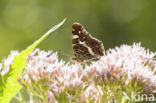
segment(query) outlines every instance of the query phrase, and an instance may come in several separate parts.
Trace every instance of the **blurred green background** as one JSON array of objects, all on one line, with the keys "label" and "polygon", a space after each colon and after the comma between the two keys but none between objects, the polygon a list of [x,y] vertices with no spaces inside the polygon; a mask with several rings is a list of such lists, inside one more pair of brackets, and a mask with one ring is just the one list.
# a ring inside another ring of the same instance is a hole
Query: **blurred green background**
[{"label": "blurred green background", "polygon": [[[0,0],[0,48],[1,46],[0,55],[0,59],[6,57],[10,52],[10,50],[17,50],[21,51],[31,44],[40,37],[46,32],[53,26],[61,21],[62,21],[66,16],[67,20],[64,25],[43,41],[38,47],[45,50],[51,50],[55,51],[60,50],[64,52],[65,54],[72,55],[71,38],[71,27],[73,22],[80,22],[87,30],[89,32],[95,37],[103,41],[105,49],[106,50],[122,44],[133,44],[133,42],[141,42],[143,47],[148,48],[152,51],[156,51],[156,17],[156,0]],[[70,57],[64,56],[65,60]]]}]

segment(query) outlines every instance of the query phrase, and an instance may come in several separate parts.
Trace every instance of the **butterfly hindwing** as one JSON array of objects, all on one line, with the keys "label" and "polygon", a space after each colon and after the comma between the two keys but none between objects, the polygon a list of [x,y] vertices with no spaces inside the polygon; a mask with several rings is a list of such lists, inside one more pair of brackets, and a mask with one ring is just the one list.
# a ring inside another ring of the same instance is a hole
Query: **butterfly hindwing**
[{"label": "butterfly hindwing", "polygon": [[100,59],[100,58],[103,54],[103,43],[90,35],[83,27],[82,25],[78,23],[74,23],[72,27],[72,45],[74,56],[72,57],[72,61],[81,62],[86,62],[95,61],[99,59]]}]

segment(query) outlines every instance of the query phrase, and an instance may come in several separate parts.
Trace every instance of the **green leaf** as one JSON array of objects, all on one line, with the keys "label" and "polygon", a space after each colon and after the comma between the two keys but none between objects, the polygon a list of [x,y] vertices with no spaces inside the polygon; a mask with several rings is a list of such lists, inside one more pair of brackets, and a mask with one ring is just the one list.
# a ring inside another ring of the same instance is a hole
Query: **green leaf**
[{"label": "green leaf", "polygon": [[52,32],[59,28],[64,23],[66,19],[65,18],[62,22],[52,28],[39,39],[36,41],[25,50],[22,51],[19,55],[15,56],[13,63],[10,65],[10,69],[9,74],[8,72],[5,76],[6,80],[4,85],[1,74],[0,77],[0,83],[3,83],[1,84],[0,85],[0,103],[9,103],[10,100],[15,96],[16,96],[16,95],[22,87],[18,81],[17,80],[20,76],[23,70],[23,69],[26,65],[26,58],[32,50]]}]

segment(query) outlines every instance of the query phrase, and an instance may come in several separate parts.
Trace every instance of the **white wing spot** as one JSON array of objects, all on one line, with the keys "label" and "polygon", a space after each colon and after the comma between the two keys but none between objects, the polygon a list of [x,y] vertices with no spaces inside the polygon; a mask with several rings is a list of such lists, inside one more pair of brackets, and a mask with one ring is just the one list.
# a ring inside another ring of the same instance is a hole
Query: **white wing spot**
[{"label": "white wing spot", "polygon": [[72,31],[75,31],[75,29],[72,29]]},{"label": "white wing spot", "polygon": [[75,39],[80,37],[77,35],[72,35],[72,39]]},{"label": "white wing spot", "polygon": [[95,55],[92,49],[93,48],[88,47],[85,42],[83,42],[79,41],[79,44],[81,44],[88,49],[88,50],[91,55]]}]

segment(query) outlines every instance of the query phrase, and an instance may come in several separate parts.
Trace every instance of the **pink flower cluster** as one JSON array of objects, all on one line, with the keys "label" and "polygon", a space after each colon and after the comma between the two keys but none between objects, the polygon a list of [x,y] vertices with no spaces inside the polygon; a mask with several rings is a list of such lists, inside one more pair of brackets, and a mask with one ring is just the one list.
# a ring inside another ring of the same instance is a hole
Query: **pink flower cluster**
[{"label": "pink flower cluster", "polygon": [[126,92],[128,96],[131,91],[136,92],[140,91],[139,93],[156,93],[156,61],[154,58],[156,55],[156,53],[150,52],[144,48],[140,46],[140,43],[131,45],[123,45],[106,51],[104,56],[100,60],[96,62],[92,62],[90,65],[86,65],[85,68],[82,64],[74,63],[69,63],[71,62],[66,63],[62,60],[58,61],[57,53],[53,53],[52,51],[48,51],[48,52],[37,49],[30,53],[30,54],[27,58],[27,65],[25,68],[25,75],[22,77],[24,80],[23,84],[36,96],[40,98],[42,102],[55,103],[60,103],[64,102],[66,103],[70,102],[83,103],[88,103],[92,102],[97,103],[102,103],[110,101],[114,98],[121,102],[123,94],[121,93]]},{"label": "pink flower cluster", "polygon": [[[92,65],[85,69],[86,75],[91,75],[94,79],[97,78],[101,82],[106,82],[111,79],[112,82],[117,81],[121,83],[123,85],[133,84],[133,83],[137,82],[138,85],[140,85],[146,89],[146,91],[151,92],[156,89],[156,62],[154,59],[156,53],[149,52],[148,50],[146,51],[142,46],[141,48],[140,44],[135,44],[131,46],[125,45],[120,46],[122,47],[116,47],[115,49],[111,49],[107,51],[105,56],[104,56],[97,62],[92,63]],[[102,79],[103,81],[100,80]]]},{"label": "pink flower cluster", "polygon": [[[107,101],[115,96],[115,92],[120,88],[124,88],[124,90],[119,90],[123,92],[123,91],[128,92],[128,90],[137,91],[141,88],[144,92],[153,93],[156,89],[156,62],[154,59],[155,53],[150,52],[142,47],[138,43],[131,46],[127,45],[123,45],[114,49],[108,50],[102,58],[98,62],[94,62],[90,65],[86,66],[83,68],[81,64],[71,64],[69,63],[65,64],[64,60],[59,61],[56,53],[41,51],[37,49],[28,56],[28,63],[26,67],[27,75],[27,81],[35,83],[40,84],[37,82],[41,82],[47,89],[47,93],[49,101],[63,102],[59,100],[75,101],[79,103],[84,102],[90,102],[88,101],[98,102],[108,95],[110,99],[104,99]],[[134,85],[134,87],[129,88],[129,85]]]}]

